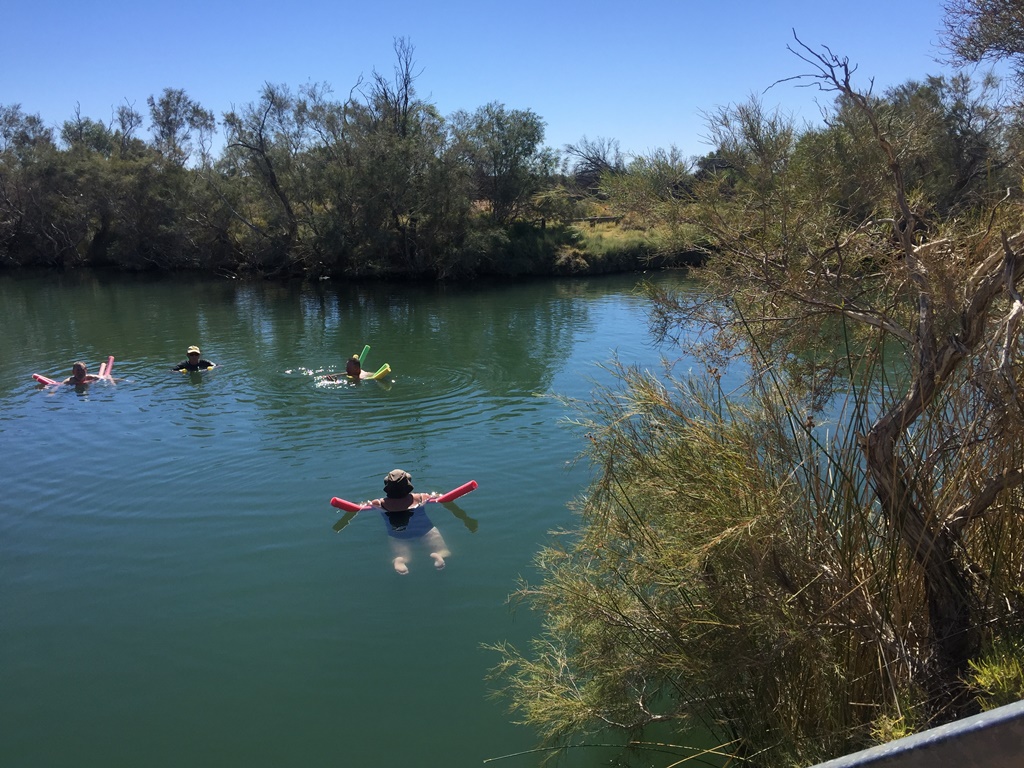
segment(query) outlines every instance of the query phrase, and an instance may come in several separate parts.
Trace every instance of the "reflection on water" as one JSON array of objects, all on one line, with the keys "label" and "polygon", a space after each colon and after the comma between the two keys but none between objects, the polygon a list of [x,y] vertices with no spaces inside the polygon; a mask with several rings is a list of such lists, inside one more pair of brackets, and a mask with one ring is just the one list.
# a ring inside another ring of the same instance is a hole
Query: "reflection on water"
[{"label": "reflection on water", "polygon": [[[498,661],[480,647],[504,640],[525,645],[536,626],[536,617],[511,614],[505,602],[550,530],[574,524],[566,505],[586,484],[587,469],[572,462],[582,447],[553,393],[584,398],[611,354],[653,370],[659,360],[632,277],[479,286],[323,285],[304,289],[273,284],[77,275],[0,278],[0,445],[5,487],[0,505],[0,763],[14,765],[466,765],[531,748],[534,736],[511,724],[502,703],[487,698],[486,670]],[[381,495],[383,475],[396,466],[412,471],[418,491],[446,491],[474,478],[479,489],[431,513],[451,552],[443,572],[421,565],[398,578],[375,513],[344,516],[328,504],[332,496],[361,500]],[[113,353],[121,382],[40,389],[32,373],[63,379],[75,359],[94,367]],[[367,370],[390,363],[388,381],[322,383],[368,343]],[[219,367],[193,375],[170,370],[193,343]],[[604,764],[581,752],[569,765]],[[396,739],[395,716],[412,712]]]}]

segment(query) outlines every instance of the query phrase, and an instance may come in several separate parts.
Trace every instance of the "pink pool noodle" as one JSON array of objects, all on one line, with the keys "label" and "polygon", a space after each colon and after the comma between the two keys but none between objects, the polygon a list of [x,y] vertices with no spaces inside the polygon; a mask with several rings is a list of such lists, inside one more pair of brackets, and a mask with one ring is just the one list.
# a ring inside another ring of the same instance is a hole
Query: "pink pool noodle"
[{"label": "pink pool noodle", "polygon": [[369,505],[360,505],[337,497],[333,497],[330,502],[332,506],[350,512],[355,512],[373,508]]},{"label": "pink pool noodle", "polygon": [[60,383],[60,382],[53,380],[39,374],[33,374],[32,376],[36,381],[45,385],[56,385]]},{"label": "pink pool noodle", "polygon": [[[430,501],[444,503],[452,501],[474,490],[478,487],[477,481],[472,480]],[[361,505],[337,497],[333,497],[330,502],[332,506],[348,512],[355,512],[372,509],[372,505]]]},{"label": "pink pool noodle", "polygon": [[474,480],[472,480],[434,499],[435,502],[444,503],[452,501],[476,489],[479,484]]},{"label": "pink pool noodle", "polygon": [[105,370],[101,364],[101,371],[100,376],[111,377],[112,368],[114,363],[114,356],[110,355],[108,358]]}]

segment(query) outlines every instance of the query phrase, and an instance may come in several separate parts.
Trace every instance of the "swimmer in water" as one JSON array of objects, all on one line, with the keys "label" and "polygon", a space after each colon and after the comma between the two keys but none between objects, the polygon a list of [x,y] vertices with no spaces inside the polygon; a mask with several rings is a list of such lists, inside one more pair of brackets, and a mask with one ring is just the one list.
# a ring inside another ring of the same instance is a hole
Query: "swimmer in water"
[{"label": "swimmer in water", "polygon": [[83,386],[100,379],[98,375],[89,374],[85,363],[81,361],[73,363],[72,375],[62,382],[66,385],[70,384],[72,385]]},{"label": "swimmer in water", "polygon": [[414,493],[410,473],[400,469],[394,469],[385,476],[384,485],[385,497],[371,500],[369,504],[380,509],[392,549],[394,570],[401,575],[408,575],[413,541],[420,541],[427,548],[437,570],[445,569],[445,558],[451,554],[441,534],[428,517],[425,510],[426,502],[437,497],[437,493]]}]

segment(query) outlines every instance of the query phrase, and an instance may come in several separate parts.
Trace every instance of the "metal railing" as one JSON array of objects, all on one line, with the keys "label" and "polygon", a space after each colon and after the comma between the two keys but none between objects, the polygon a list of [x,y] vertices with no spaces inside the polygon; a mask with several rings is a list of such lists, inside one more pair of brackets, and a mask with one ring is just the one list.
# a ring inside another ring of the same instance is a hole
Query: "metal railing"
[{"label": "metal railing", "polygon": [[817,768],[1024,768],[1024,700],[888,743],[819,764]]}]

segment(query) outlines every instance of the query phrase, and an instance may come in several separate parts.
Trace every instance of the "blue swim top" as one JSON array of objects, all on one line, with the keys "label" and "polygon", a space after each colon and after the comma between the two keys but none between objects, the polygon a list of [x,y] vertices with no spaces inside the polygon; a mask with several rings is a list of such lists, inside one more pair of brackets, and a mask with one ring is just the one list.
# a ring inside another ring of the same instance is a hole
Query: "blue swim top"
[{"label": "blue swim top", "polygon": [[381,513],[388,535],[393,537],[406,539],[417,538],[424,535],[434,527],[426,513],[424,504],[400,511],[390,512],[382,508]]}]

